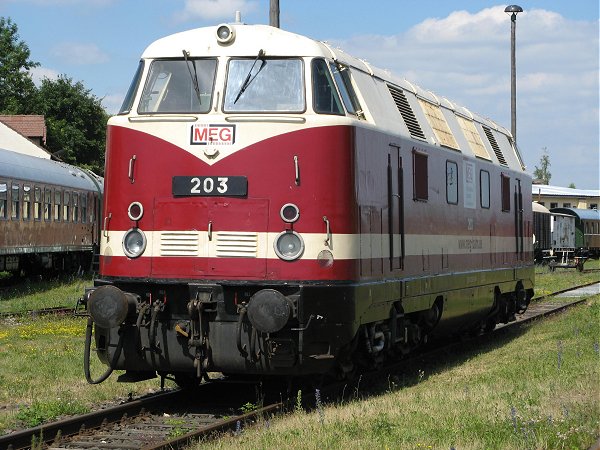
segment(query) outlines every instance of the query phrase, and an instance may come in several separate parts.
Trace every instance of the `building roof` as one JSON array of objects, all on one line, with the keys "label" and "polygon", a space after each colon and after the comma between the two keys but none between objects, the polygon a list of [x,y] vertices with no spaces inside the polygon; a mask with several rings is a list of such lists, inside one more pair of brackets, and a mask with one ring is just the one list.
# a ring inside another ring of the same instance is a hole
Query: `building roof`
[{"label": "building roof", "polygon": [[588,190],[546,185],[541,185],[533,184],[532,187],[532,192],[534,196],[539,194],[544,196],[561,197],[561,196],[568,197],[576,197],[580,198],[589,197],[600,197],[600,189],[595,189]]},{"label": "building roof", "polygon": [[46,130],[45,119],[43,115],[0,115],[0,120],[14,130],[28,138],[40,138],[42,143],[46,143]]},{"label": "building roof", "polygon": [[48,159],[52,158],[50,152],[35,143],[11,127],[0,120],[0,148],[7,149],[19,153]]}]

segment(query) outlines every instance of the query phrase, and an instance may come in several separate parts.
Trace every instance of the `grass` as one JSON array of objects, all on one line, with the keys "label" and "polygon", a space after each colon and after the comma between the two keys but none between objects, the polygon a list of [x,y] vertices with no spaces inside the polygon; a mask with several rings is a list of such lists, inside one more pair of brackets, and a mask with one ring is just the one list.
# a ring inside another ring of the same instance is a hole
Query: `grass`
[{"label": "grass", "polygon": [[31,310],[54,307],[75,307],[78,299],[83,295],[85,287],[94,285],[90,276],[80,278],[78,277],[70,277],[66,279],[58,278],[47,281],[42,281],[28,280],[24,283],[16,286],[0,290],[0,313],[19,313]]},{"label": "grass", "polygon": [[586,449],[600,436],[600,357],[598,330],[600,315],[600,295],[586,304],[545,321],[501,336],[499,341],[467,350],[457,357],[432,367],[424,367],[414,373],[408,383],[401,383],[398,378],[389,380],[386,385],[369,389],[385,392],[347,403],[317,407],[314,411],[307,412],[297,408],[284,418],[259,422],[256,426],[214,442],[204,442],[192,448],[213,449],[267,449],[274,448],[297,449],[359,449],[363,448],[408,449]]},{"label": "grass", "polygon": [[[89,411],[99,404],[115,402],[128,397],[146,394],[159,388],[159,380],[151,380],[135,384],[116,383],[117,372],[105,382],[96,386],[87,385],[83,373],[83,344],[87,318],[81,317],[60,317],[46,316],[34,318],[16,315],[0,320],[0,434],[17,428],[32,426],[67,415]],[[23,312],[28,310],[58,306],[75,306],[77,299],[83,295],[84,288],[93,284],[91,278],[73,278],[48,281],[30,281],[21,286],[0,291],[0,312]],[[104,373],[105,367],[92,354],[92,377]]]},{"label": "grass", "polygon": [[[447,366],[420,369],[409,384],[394,380],[382,387],[388,393],[359,402],[332,406],[321,405],[314,413],[305,412],[300,405],[295,413],[283,420],[266,421],[255,430],[243,430],[238,439],[210,445],[214,448],[226,448],[230,445],[264,448],[358,448],[362,446],[393,448],[586,448],[598,434],[599,356],[598,341],[599,298],[592,304],[528,329],[521,335],[511,336],[497,347],[479,349]],[[144,394],[159,389],[158,379],[132,384],[116,383],[116,373],[99,386],[88,386],[83,375],[83,343],[86,320],[80,317],[44,317],[14,316],[0,320],[0,433],[92,409],[98,405]],[[91,278],[29,283],[21,288],[0,291],[0,312],[19,311],[56,306],[74,305],[86,286],[92,286]],[[538,269],[536,295],[598,279],[598,273],[585,274],[570,269],[552,273]],[[92,356],[92,375],[97,376],[106,368]]]},{"label": "grass", "polygon": [[[70,414],[85,412],[99,404],[108,403],[126,398],[130,395],[141,395],[159,389],[159,383],[156,379],[134,384],[116,383],[116,374],[100,385],[92,386],[88,385],[83,374],[83,344],[86,322],[86,318],[78,317],[58,317],[46,316],[41,318],[11,319],[0,323],[0,433],[24,426],[32,426]],[[98,376],[105,368],[96,358],[92,356],[92,376]]]},{"label": "grass", "polygon": [[[555,272],[551,272],[548,266],[536,266],[535,279],[535,297],[543,296],[579,285],[586,283],[596,282],[600,281],[600,272],[580,272],[575,269],[556,269]],[[587,261],[584,266],[585,269],[600,269],[600,260],[596,259]]]}]

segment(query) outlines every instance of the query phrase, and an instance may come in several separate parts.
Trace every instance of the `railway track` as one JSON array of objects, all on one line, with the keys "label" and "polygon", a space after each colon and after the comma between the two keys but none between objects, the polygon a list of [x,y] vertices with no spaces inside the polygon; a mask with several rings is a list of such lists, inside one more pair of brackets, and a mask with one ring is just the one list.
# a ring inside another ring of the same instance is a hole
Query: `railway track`
[{"label": "railway track", "polygon": [[265,406],[258,406],[254,390],[249,388],[248,383],[236,384],[214,381],[200,386],[194,392],[195,401],[190,401],[190,391],[175,390],[152,395],[109,408],[24,430],[0,437],[0,448],[14,450],[27,448],[78,449],[167,449],[180,448],[192,441],[223,431],[240,429],[262,417],[268,417],[280,409],[281,405],[275,401]]},{"label": "railway track", "polygon": [[[0,437],[0,448],[14,449],[28,448],[34,445],[49,446],[54,449],[92,448],[97,449],[166,449],[181,448],[195,440],[210,437],[227,430],[239,430],[243,427],[290,408],[282,403],[282,392],[296,393],[284,384],[267,390],[255,383],[231,383],[224,380],[215,380],[201,385],[193,393],[193,402],[188,391],[175,390],[130,401],[117,406],[24,430]],[[518,326],[576,305],[599,293],[600,282],[559,292],[533,301],[525,314],[518,316],[516,321],[506,325],[499,325],[494,332],[474,338],[471,341],[490,339],[492,335],[510,327]],[[395,374],[405,371],[417,360],[422,363],[423,359],[437,360],[436,354],[452,352],[451,348],[465,345],[462,341],[434,348],[385,367],[381,370],[361,374],[356,380],[329,384],[320,391],[323,401],[328,399],[335,400],[358,389],[354,384],[374,385]],[[310,406],[315,403],[308,388],[304,397],[305,405]],[[573,300],[556,299],[557,296],[573,296]]]}]

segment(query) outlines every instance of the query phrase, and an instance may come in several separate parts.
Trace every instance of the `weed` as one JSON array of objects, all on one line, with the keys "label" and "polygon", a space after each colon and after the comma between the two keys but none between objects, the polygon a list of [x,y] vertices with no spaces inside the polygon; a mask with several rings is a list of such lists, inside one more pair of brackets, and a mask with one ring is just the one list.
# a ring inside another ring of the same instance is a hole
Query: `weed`
[{"label": "weed", "polygon": [[355,397],[358,398],[359,398],[359,393],[360,383],[362,379],[362,374],[360,374],[358,380],[357,385],[355,389]]},{"label": "weed", "polygon": [[258,409],[258,407],[257,405],[250,402],[247,402],[239,408],[242,413],[244,414],[252,412]]},{"label": "weed", "polygon": [[181,418],[173,418],[165,420],[165,424],[171,426],[172,428],[168,435],[170,439],[182,436],[186,434],[192,430],[188,427],[185,427],[186,421]]},{"label": "weed", "polygon": [[515,433],[518,433],[517,414],[516,408],[513,406],[511,406],[511,417],[514,430]]},{"label": "weed", "polygon": [[298,389],[297,393],[295,407],[295,411],[296,413],[300,413],[303,412],[302,401],[302,391]]},{"label": "weed", "polygon": [[320,390],[316,388],[315,392],[316,406],[319,416],[321,424],[322,426],[324,423],[324,413],[323,406],[321,401],[321,397]]}]

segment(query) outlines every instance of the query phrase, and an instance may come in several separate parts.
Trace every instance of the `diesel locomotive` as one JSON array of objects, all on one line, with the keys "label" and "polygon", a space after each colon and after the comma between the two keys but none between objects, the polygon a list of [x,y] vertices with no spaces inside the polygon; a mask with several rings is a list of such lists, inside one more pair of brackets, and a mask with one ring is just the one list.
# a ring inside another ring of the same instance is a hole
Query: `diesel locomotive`
[{"label": "diesel locomotive", "polygon": [[[516,313],[524,311],[533,295],[534,280],[531,182],[510,132],[494,122],[324,43],[270,26],[233,23],[181,32],[153,42],[144,52],[120,112],[109,120],[100,255],[100,275],[83,296],[90,315],[86,338],[86,377],[91,384],[104,380],[113,369],[122,370],[119,381],[135,381],[157,376],[172,377],[181,385],[194,384],[211,372],[242,376],[293,376],[327,374],[342,378],[362,366],[374,366],[400,356],[436,336],[492,329],[497,323],[513,321]],[[89,361],[92,345],[108,371],[96,380],[89,372]]]}]

